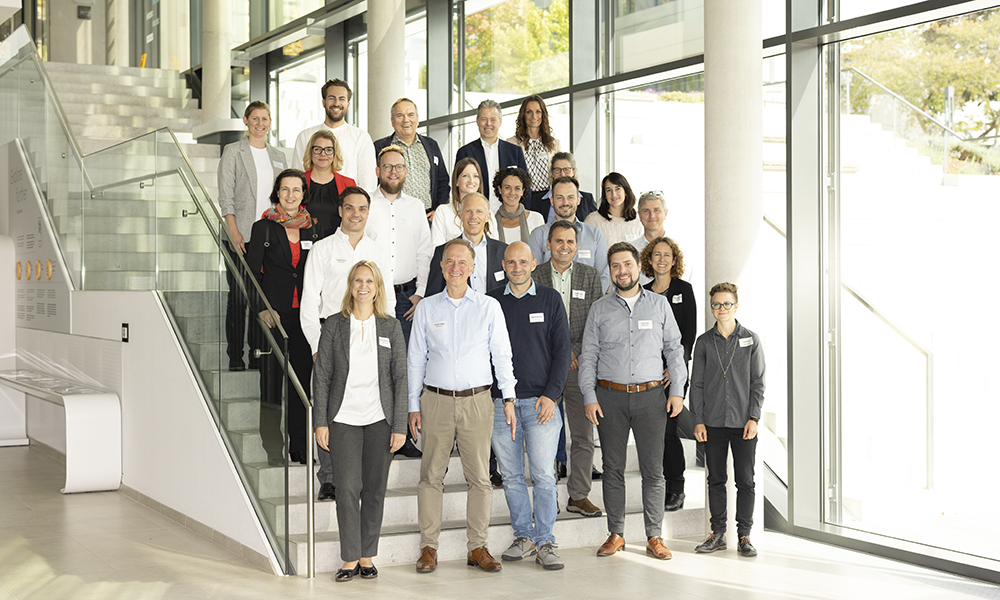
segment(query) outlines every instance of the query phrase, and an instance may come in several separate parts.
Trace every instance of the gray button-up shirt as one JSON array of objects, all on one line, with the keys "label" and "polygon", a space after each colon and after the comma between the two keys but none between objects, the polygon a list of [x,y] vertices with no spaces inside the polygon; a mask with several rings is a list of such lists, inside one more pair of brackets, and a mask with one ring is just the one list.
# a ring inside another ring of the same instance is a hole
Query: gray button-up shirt
[{"label": "gray button-up shirt", "polygon": [[582,339],[582,350],[579,359],[579,385],[586,405],[597,402],[595,387],[598,378],[621,384],[638,384],[662,380],[665,357],[670,375],[669,396],[683,396],[687,375],[680,332],[666,298],[640,287],[640,296],[631,312],[623,299],[616,293],[607,294],[592,304]]},{"label": "gray button-up shirt", "polygon": [[690,409],[693,414],[695,425],[700,424],[710,427],[743,428],[751,416],[760,419],[765,387],[765,362],[759,336],[737,322],[735,330],[726,339],[718,330],[717,325],[697,338],[694,349],[690,398]]}]

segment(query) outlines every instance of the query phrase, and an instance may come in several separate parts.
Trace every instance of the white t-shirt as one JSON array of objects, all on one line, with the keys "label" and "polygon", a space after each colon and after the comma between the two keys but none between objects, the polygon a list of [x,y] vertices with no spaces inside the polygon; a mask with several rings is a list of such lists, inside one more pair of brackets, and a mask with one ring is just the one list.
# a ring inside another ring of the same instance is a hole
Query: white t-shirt
[{"label": "white t-shirt", "polygon": [[[267,149],[265,148],[257,149],[259,148],[250,147],[254,162],[257,175],[256,198],[256,212],[253,220],[258,221],[263,212],[272,206],[270,196],[274,181],[275,175]],[[246,239],[249,240],[249,234]]]},{"label": "white t-shirt", "polygon": [[629,308],[631,314],[634,309],[634,307],[638,300],[641,294],[636,294],[631,297],[624,297],[619,294],[619,295],[625,302]]},{"label": "white t-shirt", "polygon": [[350,366],[341,407],[333,420],[338,423],[356,426],[364,426],[386,419],[381,403],[378,373],[377,340],[376,321],[374,315],[361,322],[352,315],[350,319]]}]

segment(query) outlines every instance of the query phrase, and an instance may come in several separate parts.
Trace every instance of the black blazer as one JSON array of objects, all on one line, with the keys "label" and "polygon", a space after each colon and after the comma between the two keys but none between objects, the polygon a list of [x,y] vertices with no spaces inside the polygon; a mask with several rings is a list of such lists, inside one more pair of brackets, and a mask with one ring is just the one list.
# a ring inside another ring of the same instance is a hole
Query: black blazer
[{"label": "black blazer", "polygon": [[[507,282],[506,274],[503,268],[503,257],[507,244],[491,238],[487,237],[487,260],[486,291],[488,292],[498,287],[506,286]],[[445,243],[437,246],[431,260],[429,273],[426,287],[425,298],[445,290],[445,282],[441,266]],[[495,273],[501,273],[502,277],[498,280]]]},{"label": "black blazer", "polygon": [[[458,149],[455,163],[464,158],[473,158],[478,162],[482,178],[482,185],[484,189],[484,195],[489,199],[492,186],[492,179],[495,173],[489,173],[484,148],[483,150],[481,139],[478,138]],[[498,157],[499,168],[512,167],[518,167],[527,172],[528,168],[521,147],[499,138]]]},{"label": "black blazer", "polygon": [[[430,162],[430,194],[432,201],[431,210],[449,201],[451,192],[450,177],[441,151],[437,142],[432,138],[418,134],[417,138],[422,144]],[[374,147],[376,158],[381,150],[390,145],[393,134],[374,142]]]},{"label": "black blazer", "polygon": [[[541,190],[532,193],[529,209],[541,213],[546,222],[548,222],[548,217],[551,206],[551,197],[544,197],[551,190]],[[598,208],[593,195],[589,192],[581,191],[580,193],[581,199],[576,212],[576,219],[581,222],[585,221],[586,217],[592,212],[596,212]]]},{"label": "black blazer", "polygon": [[[290,313],[294,310],[292,304],[294,288],[298,287],[298,298],[302,298],[305,266],[309,248],[301,249],[297,267],[292,266],[291,250],[284,226],[276,222],[261,218],[253,224],[245,258],[248,266],[261,287],[262,291],[274,310],[283,313]],[[319,240],[318,227],[300,229],[300,242],[315,242]],[[264,303],[252,292],[253,300],[252,304],[256,312],[264,311]]]}]

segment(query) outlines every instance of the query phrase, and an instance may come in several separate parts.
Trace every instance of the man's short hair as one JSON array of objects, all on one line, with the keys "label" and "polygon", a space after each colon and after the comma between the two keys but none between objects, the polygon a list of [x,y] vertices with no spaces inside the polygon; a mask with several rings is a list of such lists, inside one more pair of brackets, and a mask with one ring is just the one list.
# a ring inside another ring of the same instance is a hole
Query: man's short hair
[{"label": "man's short hair", "polygon": [[456,245],[459,245],[467,249],[474,262],[475,258],[475,251],[471,243],[462,237],[458,237],[450,240],[444,244],[442,254],[442,260],[447,253],[449,248]]},{"label": "man's short hair", "polygon": [[327,81],[321,88],[321,96],[324,100],[327,96],[327,92],[330,87],[344,87],[347,91],[347,97],[349,102],[351,101],[353,93],[348,83],[340,78],[335,78]]},{"label": "man's short hair", "polygon": [[502,118],[502,109],[499,103],[494,100],[490,99],[485,99],[478,105],[477,110],[477,119],[481,112],[485,109],[490,109],[495,108],[499,112]]},{"label": "man's short hair", "polygon": [[710,301],[715,294],[728,292],[734,296],[734,300],[738,303],[738,287],[736,284],[728,282],[716,283],[711,289],[709,296]]},{"label": "man's short hair", "polygon": [[615,254],[622,252],[629,252],[633,256],[637,266],[641,263],[639,261],[640,259],[639,252],[630,242],[617,242],[608,249],[607,258],[609,265],[611,262],[611,257]]},{"label": "man's short hair", "polygon": [[577,167],[574,155],[570,152],[566,151],[561,151],[553,154],[552,158],[550,162],[550,171],[555,162],[561,160],[565,160],[570,162],[572,168],[575,170]]},{"label": "man's short hair", "polygon": [[562,176],[553,180],[551,189],[554,193],[554,189],[557,184],[563,184],[568,183],[573,184],[576,189],[577,193],[579,193],[579,183],[577,179],[573,177],[566,176]]},{"label": "man's short hair", "polygon": [[639,198],[636,205],[637,210],[647,203],[659,200],[664,209],[666,209],[666,201],[661,191],[648,191],[642,193]]},{"label": "man's short hair", "polygon": [[419,109],[414,101],[407,97],[400,97],[393,103],[390,109],[390,117],[394,116],[395,110],[398,104],[405,102],[411,103],[414,107],[416,113],[419,117]]},{"label": "man's short hair", "polygon": [[398,154],[403,157],[405,163],[406,156],[401,148],[395,145],[389,145],[382,149],[378,154],[377,159],[380,160],[385,154],[394,152]]},{"label": "man's short hair", "polygon": [[567,221],[559,220],[555,220],[551,225],[548,234],[547,240],[551,241],[553,237],[555,231],[559,229],[565,229],[574,231],[574,236],[578,238],[578,234],[575,225]]},{"label": "man's short hair", "polygon": [[357,186],[350,186],[345,188],[341,194],[340,193],[341,204],[348,196],[357,194],[364,196],[370,207],[370,197],[368,193],[362,188]]}]

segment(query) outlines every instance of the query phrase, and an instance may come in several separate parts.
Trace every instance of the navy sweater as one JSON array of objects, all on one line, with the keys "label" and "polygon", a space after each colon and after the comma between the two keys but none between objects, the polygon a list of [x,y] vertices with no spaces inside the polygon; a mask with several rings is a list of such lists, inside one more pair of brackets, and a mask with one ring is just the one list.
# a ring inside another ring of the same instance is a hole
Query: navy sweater
[{"label": "navy sweater", "polygon": [[[499,302],[504,313],[513,353],[513,370],[517,380],[516,389],[517,398],[530,398],[544,395],[555,402],[559,401],[568,376],[571,359],[571,349],[568,322],[564,306],[559,293],[552,288],[535,285],[535,296],[527,293],[518,299],[512,294],[505,294],[506,286],[492,290],[487,294]],[[500,398],[501,394],[494,378],[493,397]]]}]

